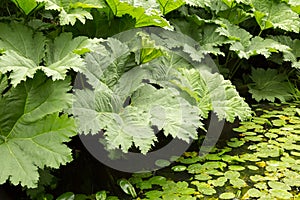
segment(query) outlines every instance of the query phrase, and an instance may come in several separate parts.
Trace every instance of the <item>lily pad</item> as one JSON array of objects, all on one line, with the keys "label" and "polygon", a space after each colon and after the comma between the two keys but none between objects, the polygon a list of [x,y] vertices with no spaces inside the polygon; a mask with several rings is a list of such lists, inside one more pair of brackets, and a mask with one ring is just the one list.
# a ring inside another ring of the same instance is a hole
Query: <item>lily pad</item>
[{"label": "lily pad", "polygon": [[277,134],[271,133],[269,132],[265,134],[265,136],[272,139],[272,138],[276,138],[279,136]]},{"label": "lily pad", "polygon": [[154,184],[162,186],[166,184],[167,180],[165,177],[161,176],[155,176],[151,178],[148,180],[151,184]]},{"label": "lily pad", "polygon": [[229,180],[230,184],[232,184],[234,188],[242,188],[248,186],[246,182],[243,180],[239,178],[233,178],[235,179],[231,179]]},{"label": "lily pad", "polygon": [[241,127],[233,128],[233,131],[237,132],[241,132],[242,133],[247,131],[249,129],[244,126],[239,126]]},{"label": "lily pad", "polygon": [[170,161],[162,159],[159,159],[155,161],[155,165],[157,165],[159,167],[166,167],[170,165],[171,164]]},{"label": "lily pad", "polygon": [[175,165],[177,166],[173,166],[171,169],[176,172],[181,172],[186,170],[188,168],[186,166],[182,165]]},{"label": "lily pad", "polygon": [[267,190],[268,188],[267,184],[265,183],[267,182],[258,182],[260,183],[256,183],[254,186],[259,189],[262,190]]},{"label": "lily pad", "polygon": [[220,176],[224,175],[224,173],[219,171],[215,169],[210,169],[212,170],[206,170],[205,173],[216,176]]},{"label": "lily pad", "polygon": [[225,177],[229,179],[235,179],[239,177],[240,177],[240,173],[236,171],[226,171],[224,174]]},{"label": "lily pad", "polygon": [[263,125],[266,124],[270,124],[269,120],[266,118],[269,118],[269,116],[268,116],[264,118],[262,116],[260,117],[254,117],[252,118],[252,122],[256,123],[257,124]]},{"label": "lily pad", "polygon": [[262,196],[262,194],[258,189],[252,188],[248,190],[247,193],[250,197],[257,197],[257,198]]},{"label": "lily pad", "polygon": [[203,160],[204,159],[198,156],[197,157],[187,158],[181,157],[178,159],[178,163],[179,162],[183,164],[191,164],[196,163]]},{"label": "lily pad", "polygon": [[272,124],[275,126],[280,127],[285,125],[286,123],[286,121],[281,119],[274,119],[276,120],[272,120]]},{"label": "lily pad", "polygon": [[252,165],[248,165],[247,168],[251,170],[254,170],[255,171],[260,169],[256,166]]},{"label": "lily pad", "polygon": [[290,199],[294,196],[293,195],[285,190],[279,189],[271,189],[270,192],[273,197],[276,197],[280,199]]},{"label": "lily pad", "polygon": [[216,187],[220,187],[224,186],[228,179],[225,177],[220,177],[214,180],[209,180],[208,183],[211,184]]},{"label": "lily pad", "polygon": [[245,163],[245,160],[255,162],[262,160],[256,156],[258,155],[256,155],[252,153],[245,153],[240,155],[240,159],[244,160]]},{"label": "lily pad", "polygon": [[145,196],[150,199],[158,199],[162,196],[163,192],[161,191],[155,190],[151,190],[153,191],[149,191],[145,193]]},{"label": "lily pad", "polygon": [[258,134],[254,132],[246,132],[244,133],[243,134],[243,135],[248,136],[254,136]]},{"label": "lily pad", "polygon": [[205,166],[204,168],[201,164],[197,163],[196,164],[192,164],[188,166],[187,171],[188,169],[188,173],[195,174],[201,173],[205,171]]},{"label": "lily pad", "polygon": [[227,166],[227,164],[223,162],[215,162],[211,161],[213,162],[205,162],[202,166],[207,169],[215,169],[219,168],[219,169],[223,170],[223,168]]},{"label": "lily pad", "polygon": [[247,136],[243,138],[243,139],[247,141],[251,141],[258,142],[263,140],[262,136]]},{"label": "lily pad", "polygon": [[231,192],[224,192],[226,193],[222,193],[219,197],[221,199],[234,199],[235,198],[235,194]]},{"label": "lily pad", "polygon": [[237,171],[241,171],[245,169],[245,167],[238,165],[231,165],[227,168],[229,168],[229,170]]},{"label": "lily pad", "polygon": [[238,139],[238,138],[235,138],[231,139],[231,140],[227,142],[227,145],[230,147],[236,148],[241,146],[246,142],[241,140]]},{"label": "lily pad", "polygon": [[205,195],[212,195],[216,193],[216,191],[213,187],[206,183],[197,181],[192,181],[191,184],[195,185],[200,193],[204,194]]},{"label": "lily pad", "polygon": [[258,182],[266,180],[265,179],[265,177],[260,175],[252,175],[254,176],[250,176],[250,179],[254,182]]},{"label": "lily pad", "polygon": [[213,160],[218,161],[216,160],[221,160],[221,157],[217,154],[207,154],[205,157],[205,159],[209,160]]},{"label": "lily pad", "polygon": [[291,187],[286,184],[281,182],[269,181],[268,183],[269,187],[271,187],[273,189],[287,190],[291,190]]},{"label": "lily pad", "polygon": [[223,155],[222,157],[222,161],[230,163],[233,162],[244,162],[246,161],[242,158],[241,158],[237,155],[233,156],[229,155]]},{"label": "lily pad", "polygon": [[292,151],[291,150],[291,155],[295,156],[300,157],[300,152]]},{"label": "lily pad", "polygon": [[209,175],[205,173],[203,173],[195,175],[195,179],[197,180],[204,181],[212,179],[213,178]]}]

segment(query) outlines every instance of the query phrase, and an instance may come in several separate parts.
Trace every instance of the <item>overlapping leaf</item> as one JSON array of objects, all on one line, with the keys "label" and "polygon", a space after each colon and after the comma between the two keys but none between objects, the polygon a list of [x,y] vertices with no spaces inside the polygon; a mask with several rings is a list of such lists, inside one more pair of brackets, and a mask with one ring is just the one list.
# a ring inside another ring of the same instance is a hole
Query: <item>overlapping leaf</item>
[{"label": "overlapping leaf", "polygon": [[[145,44],[145,35],[138,32],[133,40],[137,38],[138,42],[123,43],[116,39],[109,38],[101,43],[99,52],[87,54],[85,61],[87,65],[83,72],[92,88],[76,89],[76,100],[72,110],[76,117],[80,132],[87,134],[97,134],[100,130],[104,130],[104,140],[108,149],[116,149],[120,147],[126,153],[133,144],[140,149],[142,153],[148,152],[156,139],[152,127],[156,127],[160,130],[164,130],[164,134],[181,139],[188,142],[197,137],[196,129],[202,126],[201,117],[208,118],[208,112],[212,110],[216,112],[220,119],[226,119],[232,122],[237,117],[243,120],[251,115],[250,108],[243,100],[229,81],[225,81],[220,74],[204,73],[199,69],[195,70],[185,59],[175,54],[163,52],[157,57],[150,52],[160,47],[153,44],[164,39],[157,36],[155,41],[151,41],[150,36]],[[141,63],[139,59],[144,47],[149,52],[142,57],[150,62]],[[186,52],[190,57],[194,57],[190,52]],[[146,48],[151,43],[150,50]],[[196,56],[198,50],[194,50]],[[179,41],[178,45],[183,45]]]},{"label": "overlapping leaf", "polygon": [[[11,72],[10,77],[12,85],[15,86],[26,79],[27,77],[32,78],[36,72],[39,69],[45,72],[47,76],[51,76],[53,80],[60,80],[65,78],[67,70],[72,69],[78,72],[84,65],[83,61],[79,56],[95,48],[95,44],[100,40],[94,39],[89,39],[85,37],[72,38],[72,33],[63,33],[52,41],[46,42],[46,37],[40,32],[34,33],[33,30],[26,26],[21,24],[1,24],[0,37],[0,48],[4,53],[4,55],[0,56],[0,72],[3,73]],[[43,61],[44,58],[45,64]]]},{"label": "overlapping leaf", "polygon": [[144,112],[150,111],[151,119],[151,125],[157,126],[159,130],[163,129],[165,135],[171,135],[175,138],[179,138],[189,143],[191,139],[197,139],[197,134],[196,129],[203,125],[199,120],[199,112],[197,107],[190,104],[184,99],[179,97],[179,92],[169,89],[163,89],[157,90],[153,87],[147,85],[140,88],[134,93],[132,97],[132,104],[141,110],[145,110]]},{"label": "overlapping leaf", "polygon": [[127,14],[131,16],[136,19],[136,22],[135,27],[153,26],[166,27],[170,26],[167,20],[165,19],[161,16],[161,12],[159,8],[159,4],[155,1],[145,1],[145,0],[137,2],[132,2],[128,0],[124,1],[116,0],[107,0],[107,3],[111,9],[115,16],[120,17]]},{"label": "overlapping leaf", "polygon": [[23,12],[27,15],[33,10],[37,7],[38,7],[38,5],[35,0],[12,0],[12,2],[14,2],[19,8],[23,10]]},{"label": "overlapping leaf", "polygon": [[15,185],[21,183],[22,186],[26,186],[30,188],[37,186],[39,176],[38,172],[38,168],[50,167],[57,168],[62,164],[72,161],[71,151],[67,146],[61,143],[70,141],[70,137],[76,134],[74,121],[65,115],[59,116],[58,112],[70,106],[72,100],[71,95],[66,92],[70,89],[67,80],[54,82],[48,79],[39,72],[33,80],[29,80],[8,91],[4,96],[0,98],[0,106],[2,110],[0,117],[0,149],[1,153],[0,158],[6,162],[1,162],[0,183],[1,184],[8,180]]},{"label": "overlapping leaf", "polygon": [[77,20],[84,24],[87,18],[88,19],[93,20],[93,17],[89,11],[89,9],[94,8],[101,8],[105,7],[105,5],[104,1],[100,0],[77,0],[73,1],[67,0],[36,0],[37,2],[41,2],[45,3],[45,9],[48,10],[56,10],[60,12],[59,16],[60,18],[60,24],[63,25],[67,25],[69,24],[74,25]]},{"label": "overlapping leaf", "polygon": [[292,67],[299,68],[300,68],[300,61],[297,60],[300,58],[300,41],[299,39],[291,40],[293,39],[287,36],[273,36],[271,38],[291,48],[287,51],[285,51],[283,52],[284,56],[283,56],[285,61],[289,61],[292,62]]},{"label": "overlapping leaf", "polygon": [[235,51],[238,55],[241,58],[245,58],[247,59],[252,56],[257,55],[262,55],[266,57],[266,58],[270,57],[272,53],[285,52],[289,50],[290,49],[289,47],[278,42],[270,38],[264,39],[258,36],[251,39],[250,43],[248,42],[245,43],[237,42],[231,45],[230,50]]},{"label": "overlapping leaf", "polygon": [[274,102],[276,97],[277,98],[282,102],[284,102],[287,100],[291,97],[291,93],[290,95],[291,90],[290,86],[287,82],[287,76],[283,74],[278,74],[277,70],[273,69],[269,69],[265,70],[260,68],[256,69],[252,69],[252,73],[251,78],[252,79],[254,83],[250,84],[249,85],[249,91],[252,95],[252,96],[256,101],[267,100],[273,102]]},{"label": "overlapping leaf", "polygon": [[160,8],[162,12],[164,15],[170,12],[179,8],[180,6],[184,5],[185,2],[182,0],[171,0],[173,1],[167,0],[158,0],[159,5],[160,3]]},{"label": "overlapping leaf", "polygon": [[262,30],[265,30],[271,28],[279,28],[288,31],[299,33],[300,21],[299,15],[292,10],[286,3],[279,1],[270,0],[272,1],[265,0],[261,1],[262,0],[252,0],[251,5],[254,9],[254,14],[257,22]]}]

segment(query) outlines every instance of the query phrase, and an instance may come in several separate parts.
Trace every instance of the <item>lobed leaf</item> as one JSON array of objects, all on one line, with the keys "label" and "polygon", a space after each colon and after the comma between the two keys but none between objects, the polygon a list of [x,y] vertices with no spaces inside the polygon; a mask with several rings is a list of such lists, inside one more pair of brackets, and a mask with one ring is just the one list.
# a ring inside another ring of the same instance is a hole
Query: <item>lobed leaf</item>
[{"label": "lobed leaf", "polygon": [[63,81],[53,82],[40,73],[38,73],[33,80],[29,80],[11,89],[0,98],[0,106],[2,110],[0,117],[0,149],[1,153],[0,158],[6,161],[0,164],[1,169],[0,176],[0,185],[9,179],[13,185],[20,184],[29,188],[37,187],[37,183],[39,178],[38,169],[42,169],[46,166],[54,168],[58,168],[62,164],[72,161],[71,151],[66,145],[61,144],[70,140],[70,138],[76,134],[74,121],[65,115],[59,116],[58,112],[70,106],[71,100],[71,95],[66,92],[69,90],[68,81]]},{"label": "lobed leaf", "polygon": [[272,1],[263,0],[265,1],[257,0],[252,0],[251,2],[251,6],[252,6],[254,10],[254,14],[255,18],[261,29],[261,30],[265,30],[271,28],[279,28],[286,31],[290,31],[292,32],[299,33],[300,21],[299,15],[292,10],[286,3],[279,1],[270,0]]},{"label": "lobed leaf", "polygon": [[278,99],[282,102],[285,102],[287,100],[291,97],[291,90],[290,86],[287,81],[286,83],[287,77],[287,76],[283,74],[278,74],[277,70],[273,69],[269,69],[265,70],[260,68],[256,69],[252,69],[252,73],[251,78],[252,79],[254,83],[250,84],[249,85],[249,91],[252,95],[252,96],[256,101],[267,100],[273,102],[274,102],[276,97]]},{"label": "lobed leaf", "polygon": [[37,2],[41,2],[45,3],[45,9],[48,10],[56,10],[60,12],[59,16],[60,18],[60,25],[75,25],[75,24],[78,19],[81,23],[85,24],[86,20],[87,19],[93,20],[93,16],[90,14],[89,9],[94,8],[101,8],[106,7],[104,1],[100,0],[77,0],[73,1],[67,0],[36,0]]}]

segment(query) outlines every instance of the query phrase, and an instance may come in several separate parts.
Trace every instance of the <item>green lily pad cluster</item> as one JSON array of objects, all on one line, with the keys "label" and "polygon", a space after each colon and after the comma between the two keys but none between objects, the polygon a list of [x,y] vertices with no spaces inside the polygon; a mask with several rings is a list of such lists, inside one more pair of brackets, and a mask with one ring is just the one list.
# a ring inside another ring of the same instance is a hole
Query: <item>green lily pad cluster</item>
[{"label": "green lily pad cluster", "polygon": [[169,173],[158,171],[154,173],[136,174],[128,180],[136,187],[137,191],[138,199],[148,199],[152,200],[165,199],[259,199],[296,199],[300,198],[299,190],[300,186],[300,110],[297,106],[299,102],[279,104],[272,104],[265,106],[258,106],[255,108],[257,116],[253,117],[251,121],[241,122],[239,127],[234,129],[238,136],[227,141],[225,146],[220,148],[214,147],[212,151],[208,154],[200,157],[197,152],[185,152],[169,169]]}]

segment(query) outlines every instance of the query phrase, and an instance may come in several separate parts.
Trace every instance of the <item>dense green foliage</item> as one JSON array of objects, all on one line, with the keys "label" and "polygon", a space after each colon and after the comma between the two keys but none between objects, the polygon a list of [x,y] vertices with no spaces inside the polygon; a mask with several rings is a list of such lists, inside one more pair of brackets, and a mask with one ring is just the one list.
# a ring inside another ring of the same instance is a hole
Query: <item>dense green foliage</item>
[{"label": "dense green foliage", "polygon": [[236,136],[230,139],[224,147],[216,148],[207,155],[199,156],[197,152],[187,152],[172,165],[172,170],[176,173],[173,176],[171,172],[162,171],[157,174],[148,173],[135,174],[129,180],[135,187],[141,199],[202,199],[209,198],[232,199],[236,198],[241,199],[286,199],[299,198],[299,193],[297,189],[300,184],[299,142],[300,140],[299,133],[300,121],[298,105],[299,101],[292,104],[286,104],[284,109],[282,104],[259,107],[255,109],[258,114],[250,121],[241,123],[239,127],[235,128]]},{"label": "dense green foliage", "polygon": [[[220,120],[224,119],[231,123],[236,119],[243,121],[251,117],[251,109],[240,94],[250,101],[286,101],[299,98],[299,91],[297,87],[299,82],[300,54],[300,2],[292,0],[170,0],[142,0],[136,1],[100,0],[4,0],[0,2],[0,107],[2,111],[0,115],[0,159],[5,161],[0,164],[0,184],[7,182],[27,188],[36,188],[44,168],[57,168],[73,160],[71,150],[65,143],[78,134],[96,134],[100,131],[104,131],[104,136],[101,141],[108,151],[119,149],[126,153],[134,148],[145,154],[153,149],[158,140],[153,127],[163,131],[164,135],[188,142],[199,137],[198,128],[204,129],[203,119],[208,119],[210,112],[215,112]],[[221,74],[208,69],[206,55],[212,58]],[[160,185],[164,188],[187,188],[188,184],[183,182],[169,185]],[[213,184],[194,181],[200,193]],[[241,179],[231,179],[225,176],[222,182],[230,181],[231,185],[242,184]],[[230,144],[235,146],[248,140],[233,139]],[[280,193],[274,184],[269,184],[275,194]],[[151,33],[150,27],[160,27],[159,32]],[[83,85],[76,85],[79,78],[86,80]],[[223,193],[222,198],[230,198],[233,193]],[[264,148],[257,145],[251,146],[259,152]],[[191,38],[179,37],[175,32],[179,32]],[[93,194],[90,198],[103,198]],[[196,189],[188,189],[188,195]],[[247,136],[251,138],[261,138],[258,136]],[[215,194],[212,187],[209,193]],[[73,195],[69,193],[63,199]],[[133,29],[146,27],[149,29]],[[274,123],[284,123],[278,120]]]}]

